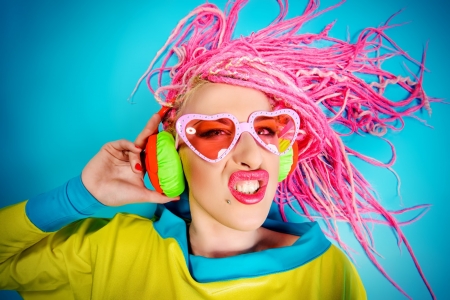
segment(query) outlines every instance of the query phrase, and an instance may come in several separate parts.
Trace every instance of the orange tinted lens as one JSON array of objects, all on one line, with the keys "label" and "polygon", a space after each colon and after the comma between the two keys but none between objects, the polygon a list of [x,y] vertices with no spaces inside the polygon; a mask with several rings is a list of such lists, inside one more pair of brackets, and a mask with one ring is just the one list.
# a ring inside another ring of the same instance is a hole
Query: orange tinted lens
[{"label": "orange tinted lens", "polygon": [[268,147],[279,151],[280,153],[285,151],[289,146],[291,142],[294,137],[295,129],[295,125],[294,121],[291,116],[286,114],[282,114],[282,115],[270,117],[266,116],[260,116],[254,119],[254,127],[257,134]]},{"label": "orange tinted lens", "polygon": [[236,131],[235,124],[229,119],[224,118],[216,120],[192,120],[185,126],[185,134],[188,140],[194,148],[206,157],[212,160],[217,159],[231,144],[235,136]]}]

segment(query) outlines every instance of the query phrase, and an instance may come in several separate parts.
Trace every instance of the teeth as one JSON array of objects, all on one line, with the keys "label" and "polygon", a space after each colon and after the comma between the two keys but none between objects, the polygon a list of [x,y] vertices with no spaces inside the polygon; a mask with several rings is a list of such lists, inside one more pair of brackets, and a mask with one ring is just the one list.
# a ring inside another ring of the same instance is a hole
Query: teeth
[{"label": "teeth", "polygon": [[242,193],[248,194],[252,194],[258,190],[259,188],[259,182],[256,180],[251,180],[247,181],[242,181],[238,182],[234,188],[238,191]]}]

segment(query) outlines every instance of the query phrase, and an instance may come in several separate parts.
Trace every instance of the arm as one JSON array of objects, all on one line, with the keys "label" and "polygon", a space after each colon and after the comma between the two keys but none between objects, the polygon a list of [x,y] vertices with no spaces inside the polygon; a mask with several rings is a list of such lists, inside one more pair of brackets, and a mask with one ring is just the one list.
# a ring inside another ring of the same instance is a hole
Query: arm
[{"label": "arm", "polygon": [[0,231],[0,289],[9,289],[21,291],[44,291],[55,294],[57,290],[62,291],[70,290],[70,278],[76,278],[89,281],[91,269],[89,250],[89,234],[93,233],[92,224],[96,223],[95,231],[106,224],[106,220],[98,220],[92,219],[88,222],[77,222],[65,227],[57,232],[44,232],[33,224],[25,213],[27,202],[23,202],[0,210],[0,225],[3,230]]},{"label": "arm", "polygon": [[[64,185],[48,193],[40,195],[29,200],[0,210],[0,289],[12,289],[47,288],[46,284],[50,282],[66,282],[68,272],[67,263],[63,258],[69,254],[71,258],[78,257],[78,252],[72,254],[73,250],[80,251],[86,248],[81,246],[85,235],[74,229],[78,225],[71,225],[54,234],[48,233],[57,230],[74,221],[85,218],[93,213],[104,205],[113,206],[139,202],[147,202],[164,203],[178,198],[169,198],[146,188],[143,181],[143,171],[136,167],[141,149],[128,141],[122,140],[109,143],[102,147],[99,153],[91,159],[84,169],[81,176],[74,178]],[[140,136],[141,143],[145,145],[146,136],[156,130],[158,122],[149,122]],[[25,276],[31,276],[38,285],[31,284]],[[80,247],[62,246],[75,242]],[[55,255],[55,249],[64,249],[59,251],[60,255]],[[80,261],[87,261],[82,255]],[[59,270],[53,274],[51,270]]]},{"label": "arm", "polygon": [[[89,248],[86,236],[93,230],[82,230],[90,223],[69,226],[58,232],[52,233],[75,221],[85,218],[94,213],[104,205],[97,201],[84,186],[79,175],[61,186],[49,192],[39,195],[19,204],[13,205],[0,210],[0,270],[0,289],[12,289],[22,291],[30,290],[37,291],[69,288],[68,268],[75,270],[84,270],[75,276],[85,276],[90,273],[89,257],[88,252],[80,250]],[[97,224],[103,220],[97,220]]]},{"label": "arm", "polygon": [[2,263],[22,250],[27,248],[44,238],[51,232],[58,230],[64,226],[77,220],[85,218],[96,212],[100,208],[104,206],[93,197],[86,189],[79,176],[70,180],[63,185],[49,192],[37,196],[26,201],[0,210],[0,245],[0,263]]}]

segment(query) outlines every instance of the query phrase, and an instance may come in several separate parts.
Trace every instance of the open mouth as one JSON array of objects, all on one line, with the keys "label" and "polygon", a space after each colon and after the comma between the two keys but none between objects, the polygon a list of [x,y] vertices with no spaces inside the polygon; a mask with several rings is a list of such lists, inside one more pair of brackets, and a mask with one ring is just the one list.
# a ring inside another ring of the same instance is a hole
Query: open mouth
[{"label": "open mouth", "polygon": [[235,172],[230,176],[229,183],[229,188],[234,198],[240,202],[244,204],[255,204],[259,202],[264,198],[267,184],[269,176],[268,172],[264,170],[257,170],[253,171],[239,171]]},{"label": "open mouth", "polygon": [[246,180],[242,181],[239,181],[235,184],[234,189],[239,192],[246,194],[253,194],[259,190],[261,184],[259,180]]}]

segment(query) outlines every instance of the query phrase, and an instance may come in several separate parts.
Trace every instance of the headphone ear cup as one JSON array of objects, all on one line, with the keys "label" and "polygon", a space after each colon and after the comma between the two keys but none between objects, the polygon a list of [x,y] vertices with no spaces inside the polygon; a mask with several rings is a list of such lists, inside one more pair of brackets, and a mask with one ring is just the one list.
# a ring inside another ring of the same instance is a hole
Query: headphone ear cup
[{"label": "headphone ear cup", "polygon": [[184,175],[180,158],[177,151],[176,151],[174,138],[171,134],[165,131],[163,131],[149,137],[146,148],[146,155],[145,162],[149,179],[156,191],[164,194],[169,197],[179,196],[185,190],[185,184]]},{"label": "headphone ear cup", "polygon": [[291,148],[284,154],[280,156],[280,164],[279,171],[278,182],[280,182],[287,178],[287,176],[291,174],[295,169],[297,165],[298,159],[298,147],[297,142],[294,142]]},{"label": "headphone ear cup", "polygon": [[148,138],[145,151],[145,163],[147,174],[152,185],[157,192],[163,193],[159,183],[158,174],[157,151],[157,134],[153,134]]}]

